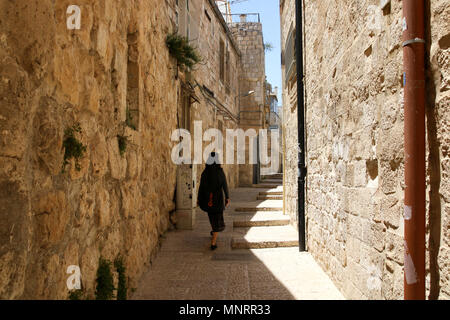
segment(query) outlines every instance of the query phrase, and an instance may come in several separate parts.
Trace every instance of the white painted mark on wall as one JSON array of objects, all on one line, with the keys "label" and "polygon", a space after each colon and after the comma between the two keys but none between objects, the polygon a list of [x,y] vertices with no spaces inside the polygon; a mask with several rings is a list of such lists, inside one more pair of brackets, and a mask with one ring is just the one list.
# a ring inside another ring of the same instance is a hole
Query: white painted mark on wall
[{"label": "white painted mark on wall", "polygon": [[81,10],[79,6],[75,5],[70,5],[67,9],[66,13],[71,16],[67,17],[67,28],[68,30],[72,30],[76,29],[77,30],[81,29]]},{"label": "white painted mark on wall", "polygon": [[412,218],[412,207],[410,206],[405,206],[404,211],[404,219],[407,220],[411,220]]},{"label": "white painted mark on wall", "polygon": [[381,31],[382,27],[382,13],[378,6],[376,5],[369,5],[368,8],[368,16],[370,20],[368,21],[367,26],[369,30],[376,30]]},{"label": "white painted mark on wall", "polygon": [[418,279],[416,270],[411,256],[407,244],[405,240],[404,245],[405,249],[404,266],[406,283],[409,285],[417,283]]},{"label": "white painted mark on wall", "polygon": [[381,288],[382,283],[381,279],[382,275],[380,270],[375,266],[371,265],[373,266],[370,266],[368,272],[369,270],[370,275],[367,280],[367,286],[369,290],[380,290]]},{"label": "white painted mark on wall", "polygon": [[71,265],[67,268],[67,274],[71,274],[67,280],[66,285],[67,283],[67,288],[70,290],[81,290],[81,271],[79,266]]},{"label": "white painted mark on wall", "polygon": [[405,31],[409,28],[408,27],[406,17],[404,17],[402,23],[402,30]]}]

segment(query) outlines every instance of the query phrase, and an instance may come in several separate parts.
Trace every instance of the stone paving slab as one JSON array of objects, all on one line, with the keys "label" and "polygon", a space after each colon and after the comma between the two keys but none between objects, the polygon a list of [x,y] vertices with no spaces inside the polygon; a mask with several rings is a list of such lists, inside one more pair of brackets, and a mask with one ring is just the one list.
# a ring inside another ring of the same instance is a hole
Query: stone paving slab
[{"label": "stone paving slab", "polygon": [[260,192],[259,195],[264,196],[262,195],[267,195],[282,196],[283,194],[283,192],[281,191],[268,191],[264,192]]},{"label": "stone paving slab", "polygon": [[253,188],[266,189],[275,189],[279,187],[281,185],[275,184],[266,184],[262,183],[264,184],[253,185]]},{"label": "stone paving slab", "polygon": [[291,225],[286,225],[284,226],[273,226],[265,228],[263,227],[239,228],[235,228],[231,244],[233,249],[249,249],[266,248],[289,247],[298,247],[299,244],[297,231]]},{"label": "stone paving slab", "polygon": [[283,210],[283,208],[279,206],[270,206],[272,207],[266,206],[260,206],[254,207],[256,206],[247,205],[249,206],[235,208],[235,211],[238,212],[258,212],[263,211],[278,212],[282,212]]},{"label": "stone paving slab", "polygon": [[264,184],[270,184],[281,185],[283,184],[283,180],[281,179],[265,179],[261,182]]},{"label": "stone paving slab", "polygon": [[283,199],[282,195],[261,195],[257,197],[257,200],[283,200]]},{"label": "stone paving slab", "polygon": [[234,207],[234,210],[238,212],[245,212],[266,211],[283,211],[282,204],[283,206],[283,202],[279,200],[256,200],[256,197],[254,201],[240,202],[236,203]]},{"label": "stone paving slab", "polygon": [[290,216],[284,215],[280,212],[257,212],[255,213],[236,214],[234,217],[233,225],[235,228],[240,227],[251,227],[272,226],[278,226],[289,225],[290,221]]},{"label": "stone paving slab", "polygon": [[313,300],[317,299],[324,300],[344,299],[343,297],[320,267],[308,253],[299,253],[297,248],[280,248],[251,250],[231,248],[231,242],[236,233],[243,233],[242,228],[233,228],[233,221],[238,214],[234,210],[237,202],[248,201],[256,198],[261,189],[245,188],[231,191],[232,206],[225,211],[224,218],[227,226],[225,231],[218,236],[218,250],[210,251],[210,226],[206,213],[198,211],[194,230],[177,230],[166,233],[162,240],[160,250],[150,267],[141,279],[131,299],[140,300],[267,300]]}]

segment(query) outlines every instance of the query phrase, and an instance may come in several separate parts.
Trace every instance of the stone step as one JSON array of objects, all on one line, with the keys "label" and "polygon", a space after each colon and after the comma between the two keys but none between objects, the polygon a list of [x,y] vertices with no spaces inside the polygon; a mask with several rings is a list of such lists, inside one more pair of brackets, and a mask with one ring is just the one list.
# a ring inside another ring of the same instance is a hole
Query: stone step
[{"label": "stone step", "polygon": [[281,185],[283,184],[283,180],[281,179],[264,179],[263,178],[262,183],[272,184],[276,184]]},{"label": "stone step", "polygon": [[284,215],[280,212],[258,212],[256,213],[249,213],[241,214],[234,216],[233,226],[236,228],[249,227],[279,226],[289,225],[290,221],[290,216]]},{"label": "stone step", "polygon": [[267,248],[290,247],[298,247],[299,244],[297,231],[290,225],[284,226],[261,227],[239,228],[234,229],[234,233],[231,244],[232,249],[262,249]]},{"label": "stone step", "polygon": [[266,175],[262,176],[262,179],[267,179],[265,178],[271,179],[269,178],[277,179],[281,179],[283,178],[283,174],[281,173],[276,173],[278,174]]},{"label": "stone step", "polygon": [[268,195],[273,196],[271,195],[276,196],[283,196],[283,192],[281,191],[264,191],[266,192],[261,192],[260,191],[259,196],[264,196]]},{"label": "stone step", "polygon": [[283,210],[282,206],[278,207],[271,207],[267,206],[267,207],[262,206],[260,207],[254,206],[250,206],[248,207],[239,207],[235,208],[235,212],[241,212],[239,213],[246,212],[252,212],[250,213],[257,212],[268,212],[266,211],[273,212],[282,212]]},{"label": "stone step", "polygon": [[281,195],[261,195],[257,197],[257,200],[283,200],[283,196]]},{"label": "stone step", "polygon": [[266,184],[262,183],[264,184],[255,184],[251,187],[256,188],[260,188],[271,189],[275,189],[279,187],[281,185],[270,184]]}]

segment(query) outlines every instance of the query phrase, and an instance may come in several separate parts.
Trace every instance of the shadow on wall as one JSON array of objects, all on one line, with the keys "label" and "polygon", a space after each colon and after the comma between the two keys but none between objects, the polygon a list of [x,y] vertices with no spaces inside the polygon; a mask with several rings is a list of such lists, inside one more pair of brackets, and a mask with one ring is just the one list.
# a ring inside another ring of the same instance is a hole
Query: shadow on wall
[{"label": "shadow on wall", "polygon": [[426,38],[427,46],[426,50],[427,72],[426,76],[427,84],[427,92],[426,121],[429,152],[428,159],[428,174],[430,183],[429,196],[428,234],[430,270],[430,286],[429,299],[434,300],[438,299],[440,294],[440,269],[438,259],[441,243],[441,213],[440,190],[441,179],[440,154],[440,145],[437,134],[436,101],[436,92],[435,79],[432,67],[431,58],[431,45],[432,41],[431,32],[431,0],[426,0],[426,16],[427,14],[426,24],[427,31]]}]

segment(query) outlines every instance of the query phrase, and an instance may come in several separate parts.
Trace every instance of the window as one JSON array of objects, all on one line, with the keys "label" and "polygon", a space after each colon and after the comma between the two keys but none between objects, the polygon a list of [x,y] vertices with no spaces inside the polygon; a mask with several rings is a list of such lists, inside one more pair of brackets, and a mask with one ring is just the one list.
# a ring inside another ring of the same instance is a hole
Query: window
[{"label": "window", "polygon": [[224,84],[225,80],[225,45],[223,40],[220,40],[219,61],[219,71],[220,79]]},{"label": "window", "polygon": [[291,81],[291,78],[292,80],[294,73],[296,76],[296,48],[295,44],[296,40],[295,31],[296,30],[291,27],[291,29],[288,35],[288,36],[285,47],[285,51],[284,60],[286,67],[286,82]]},{"label": "window", "polygon": [[183,0],[179,1],[179,18],[178,16],[179,22],[178,26],[179,34],[182,36],[188,37],[189,39],[190,33],[190,22],[189,5],[187,0]]},{"label": "window", "polygon": [[190,95],[186,92],[184,90],[182,98],[182,121],[181,125],[183,129],[190,131],[191,115]]},{"label": "window", "polygon": [[138,61],[139,61],[138,42],[138,32],[130,33],[127,35],[128,51],[127,76],[127,94],[126,96],[127,102],[126,119],[127,125],[135,130],[139,130],[139,112],[140,108],[139,99],[139,91],[140,71]]},{"label": "window", "polygon": [[225,80],[226,90],[226,94],[230,94],[230,84],[231,76],[230,72],[231,68],[230,53],[230,52],[227,48],[226,52],[225,63]]}]

